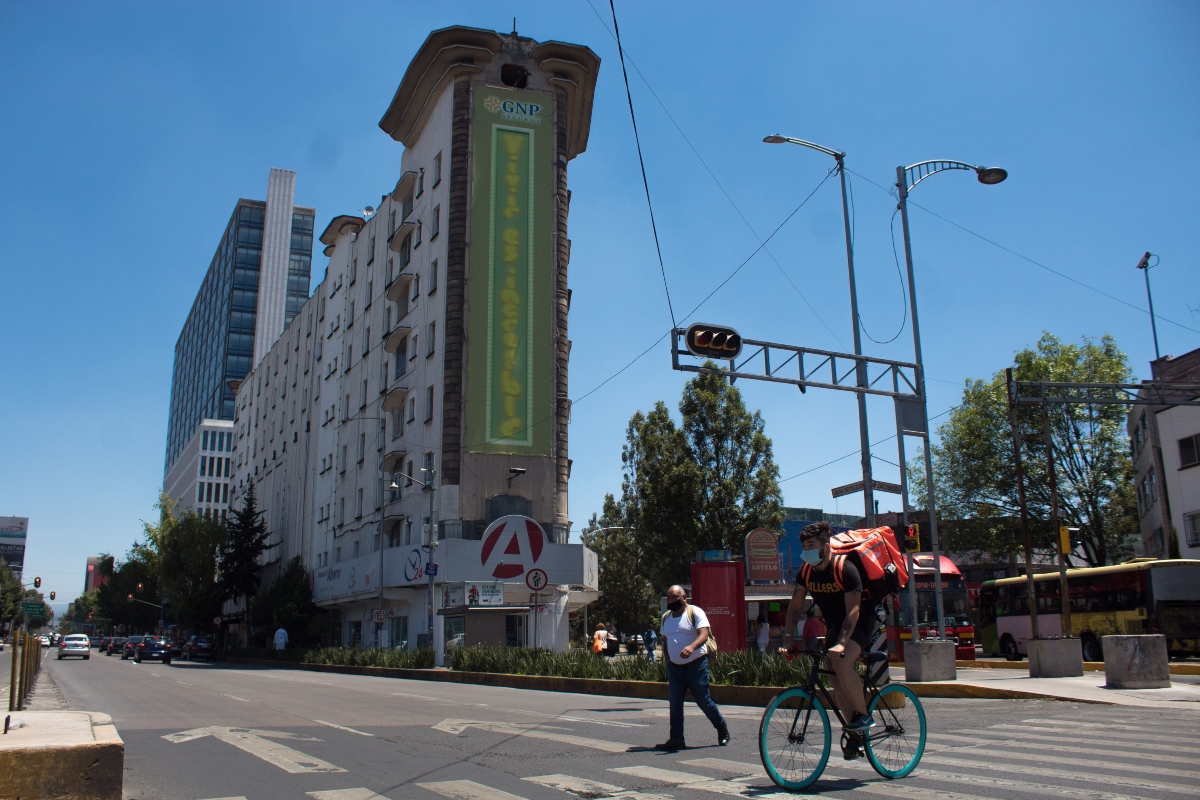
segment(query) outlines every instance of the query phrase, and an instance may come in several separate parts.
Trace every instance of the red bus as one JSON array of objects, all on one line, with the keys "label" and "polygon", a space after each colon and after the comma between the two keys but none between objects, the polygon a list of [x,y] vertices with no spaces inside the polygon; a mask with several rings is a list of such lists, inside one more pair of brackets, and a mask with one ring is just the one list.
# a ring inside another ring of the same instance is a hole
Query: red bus
[{"label": "red bus", "polygon": [[[975,660],[975,631],[970,613],[971,607],[967,587],[958,568],[951,559],[942,556],[940,562],[941,569],[943,612],[945,617],[946,637],[956,642],[956,660]],[[914,554],[914,574],[909,580],[915,580],[917,599],[917,620],[920,639],[933,638],[938,634],[935,593],[935,572],[933,555],[927,554]],[[903,645],[912,638],[911,602],[909,589],[905,587],[885,602],[888,652],[892,661],[903,661]]]}]

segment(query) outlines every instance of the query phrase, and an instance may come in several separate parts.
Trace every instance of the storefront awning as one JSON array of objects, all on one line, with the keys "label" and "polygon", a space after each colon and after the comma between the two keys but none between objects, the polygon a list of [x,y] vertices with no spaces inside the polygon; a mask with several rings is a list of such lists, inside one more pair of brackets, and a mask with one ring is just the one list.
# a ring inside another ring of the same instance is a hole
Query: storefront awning
[{"label": "storefront awning", "polygon": [[444,616],[452,616],[461,615],[466,613],[489,612],[522,613],[530,613],[531,609],[526,605],[513,605],[511,606],[456,606],[438,609],[437,614]]}]

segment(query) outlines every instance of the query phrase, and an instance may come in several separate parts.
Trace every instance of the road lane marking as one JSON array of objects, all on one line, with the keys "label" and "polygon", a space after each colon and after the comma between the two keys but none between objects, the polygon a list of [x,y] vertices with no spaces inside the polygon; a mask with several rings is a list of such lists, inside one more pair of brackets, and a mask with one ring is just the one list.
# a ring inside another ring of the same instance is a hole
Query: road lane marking
[{"label": "road lane marking", "polygon": [[[1002,752],[989,752],[989,754],[1008,759],[1040,763],[1059,764],[1070,766],[1074,765],[1100,770],[1110,770],[1149,773],[1155,775],[1196,779],[1200,779],[1200,772],[1168,768],[1163,766],[1130,764],[1113,761],[1103,761],[1073,757],[1053,756],[1042,753],[1035,754]],[[935,751],[945,753],[962,752],[964,748],[951,748]],[[1075,748],[1085,752],[1090,752],[1080,748]],[[1004,746],[998,743],[993,746]],[[1049,749],[1040,746],[1039,749]]]},{"label": "road lane marking", "polygon": [[649,766],[630,766],[624,767],[610,768],[610,771],[629,776],[657,781],[670,784],[689,784],[703,782],[709,780],[706,776],[694,773],[672,770]]},{"label": "road lane marking", "polygon": [[315,800],[386,800],[388,799],[366,788],[354,788],[308,792],[304,793]]},{"label": "road lane marking", "polygon": [[547,775],[523,778],[523,780],[586,798],[604,798],[612,800],[670,800],[668,795],[646,793],[604,783],[562,774]]},{"label": "road lane marking", "polygon": [[248,700],[231,694],[221,693],[225,696],[238,701],[247,703],[252,702]]},{"label": "road lane marking", "polygon": [[496,706],[492,704],[461,701],[457,700],[402,692],[391,692],[392,696],[398,696],[425,700],[463,706],[490,708],[496,710],[574,722],[586,722],[595,724],[619,727],[650,727],[645,724],[566,716],[553,713],[533,711],[531,710]]},{"label": "road lane marking", "polygon": [[[1157,736],[1138,733],[1123,735],[1110,729],[1104,733],[1104,740],[1122,741],[1129,740],[1140,742],[1158,742],[1174,745],[1184,742],[1194,746],[1200,744],[1200,739],[1181,736]],[[1022,725],[999,724],[988,727],[998,730],[1009,730],[1025,732],[1062,734],[1077,734],[1081,731],[1067,727],[1060,728],[1027,726]]]},{"label": "road lane marking", "polygon": [[395,696],[399,696],[434,701],[439,701],[442,699],[435,697],[415,694],[400,692],[392,692],[391,694]]},{"label": "road lane marking", "polygon": [[452,800],[526,800],[525,798],[468,780],[454,780],[448,781],[418,783],[416,785],[434,792]]},{"label": "road lane marking", "polygon": [[205,800],[247,800],[246,796],[235,796],[237,797],[233,797],[211,798]]},{"label": "road lane marking", "polygon": [[[1072,719],[1063,718],[1061,719],[1026,719],[1021,722],[1039,725],[1064,726],[1074,728],[1080,727],[1095,728],[1100,728],[1106,731],[1112,730],[1114,723],[1097,723],[1077,721]],[[1121,730],[1143,731],[1150,732],[1161,732],[1164,726],[1151,726],[1129,725],[1121,721],[1119,725]],[[1200,733],[1195,728],[1186,728],[1185,733]]]},{"label": "road lane marking", "polygon": [[[1007,763],[996,763],[954,758],[938,754],[924,755],[921,761],[945,765],[1007,772],[1035,776],[1081,781],[1089,780],[1089,776],[1084,776],[1072,771],[1029,767]],[[1110,785],[1169,792],[1195,796],[1196,786],[1147,780],[1122,776],[1104,775],[1098,777],[1101,782]]]},{"label": "road lane marking", "polygon": [[291,774],[341,772],[347,771],[327,762],[265,738],[311,741],[321,741],[314,738],[285,732],[211,726],[162,736],[168,741],[175,744],[185,743],[209,736],[225,742],[280,768]]},{"label": "road lane marking", "polygon": [[865,783],[854,787],[854,791],[861,791],[884,796],[909,798],[913,800],[927,800],[932,797],[941,800],[998,800],[998,798],[988,797],[949,791],[934,790],[908,785],[901,785],[893,782],[885,783]]},{"label": "road lane marking", "polygon": [[[1099,755],[1107,755],[1118,758],[1133,758],[1144,761],[1193,765],[1198,761],[1194,756],[1175,756],[1153,753],[1130,752],[1126,750],[1118,750],[1095,747],[1077,747],[1044,743],[1025,743],[1014,740],[998,741],[986,741],[971,737],[948,734],[935,734],[931,733],[926,735],[929,741],[958,742],[977,747],[1032,749],[1030,750]],[[952,752],[961,748],[950,747],[944,752]]]},{"label": "road lane marking", "polygon": [[319,719],[314,719],[313,722],[333,728],[353,733],[362,736],[374,738],[373,734],[365,732]]},{"label": "road lane marking", "polygon": [[756,776],[762,772],[762,764],[755,764],[727,759],[710,757],[683,760],[679,763],[689,765],[729,772],[742,776]]},{"label": "road lane marking", "polygon": [[774,784],[755,786],[736,781],[714,780],[706,780],[701,782],[677,785],[679,789],[688,790],[696,790],[747,798],[758,798],[768,800],[794,800],[795,795],[777,790]]},{"label": "road lane marking", "polygon": [[[984,729],[958,729],[951,732],[955,734],[968,734],[1009,739],[1013,739],[1014,733]],[[1022,732],[1020,738],[1030,740],[1060,743],[1065,739],[1062,735],[1045,736],[1033,733]],[[1123,748],[1159,750],[1163,748],[1163,744],[1155,744],[1132,741],[1123,741],[1118,744]],[[1179,751],[1189,751],[1194,748],[1176,746],[1172,749]]]},{"label": "road lane marking", "polygon": [[458,736],[472,727],[482,730],[508,735],[548,740],[558,743],[571,744],[612,753],[624,753],[630,750],[632,746],[624,743],[595,739],[588,737],[578,736],[540,729],[544,727],[533,724],[528,724],[452,719],[446,719],[432,728]]},{"label": "road lane marking", "polygon": [[[1056,798],[1078,798],[1082,800],[1162,800],[1143,796],[1109,792],[1088,788],[1080,788],[1042,783],[1034,783],[1006,778],[998,778],[972,773],[957,773],[926,769],[923,765],[919,767],[910,777],[911,779],[956,784],[972,784],[991,787],[1011,792],[1017,792]],[[869,764],[861,762],[845,762],[838,767],[870,773],[874,776],[877,774]],[[836,776],[824,773],[821,779],[836,780],[849,780],[852,778]],[[898,784],[892,782],[883,785],[891,787]]]}]

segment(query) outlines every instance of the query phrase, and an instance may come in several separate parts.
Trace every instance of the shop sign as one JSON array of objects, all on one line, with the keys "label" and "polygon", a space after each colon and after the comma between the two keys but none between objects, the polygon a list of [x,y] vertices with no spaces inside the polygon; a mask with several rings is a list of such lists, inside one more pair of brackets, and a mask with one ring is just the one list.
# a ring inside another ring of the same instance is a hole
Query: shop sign
[{"label": "shop sign", "polygon": [[780,561],[778,545],[778,536],[772,531],[760,528],[752,531],[745,537],[745,551],[747,567],[747,579],[751,581],[778,581],[780,576]]},{"label": "shop sign", "polygon": [[443,607],[470,606],[502,606],[504,602],[504,581],[460,581],[443,584]]}]

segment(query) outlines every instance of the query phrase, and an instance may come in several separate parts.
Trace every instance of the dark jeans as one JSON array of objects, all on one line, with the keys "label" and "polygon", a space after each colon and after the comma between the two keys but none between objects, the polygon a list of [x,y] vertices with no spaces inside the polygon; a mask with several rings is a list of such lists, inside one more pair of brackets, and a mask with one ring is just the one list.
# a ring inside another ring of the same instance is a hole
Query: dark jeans
[{"label": "dark jeans", "polygon": [[695,702],[715,728],[720,729],[726,727],[726,723],[717,706],[711,698],[709,688],[709,676],[707,656],[680,666],[667,659],[670,711],[670,739],[680,741],[684,741],[684,714],[683,707],[686,691],[690,689]]}]

